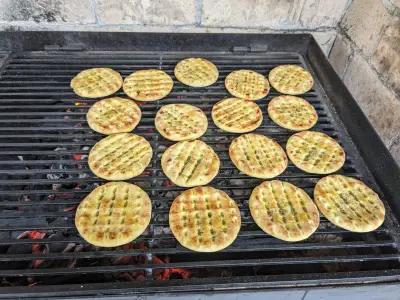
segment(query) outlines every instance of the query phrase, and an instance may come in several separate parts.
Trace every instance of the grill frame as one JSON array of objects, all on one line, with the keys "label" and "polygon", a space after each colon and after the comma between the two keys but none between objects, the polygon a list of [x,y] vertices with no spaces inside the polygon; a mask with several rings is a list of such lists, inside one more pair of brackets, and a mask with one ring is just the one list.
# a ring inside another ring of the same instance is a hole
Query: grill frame
[{"label": "grill frame", "polygon": [[[343,134],[349,134],[353,142],[345,145],[351,149],[351,153],[361,153],[354,157],[354,162],[363,173],[367,174],[366,179],[372,182],[374,177],[385,199],[390,205],[395,215],[399,216],[400,207],[395,200],[400,191],[400,186],[396,185],[396,178],[400,178],[400,170],[376,133],[330,65],[312,36],[303,34],[293,35],[242,35],[220,34],[171,34],[149,33],[81,33],[70,33],[6,32],[0,34],[0,49],[16,52],[31,50],[45,50],[44,54],[71,53],[85,49],[105,51],[109,50],[172,51],[190,51],[194,49],[202,51],[231,51],[237,54],[260,55],[265,52],[295,52],[303,55],[305,64],[312,69],[317,82],[317,92],[328,105],[330,110],[337,112],[332,117]],[[363,282],[383,282],[398,281],[400,277],[399,269],[379,272],[350,272],[341,276],[331,274],[322,278],[313,274],[304,274],[295,278],[286,275],[228,278],[222,278],[217,282],[208,282],[202,279],[190,280],[184,282],[170,281],[154,286],[143,282],[136,286],[131,283],[85,284],[83,288],[78,285],[56,285],[35,287],[35,291],[29,292],[23,287],[1,288],[0,293],[4,295],[11,293],[21,295],[77,295],[133,293],[168,292],[225,289],[259,288],[355,284]],[[387,221],[391,231],[398,231],[398,225],[395,217],[390,212]],[[0,59],[0,76],[6,68],[12,57],[8,55]],[[392,241],[398,248],[398,235]],[[266,119],[265,104],[262,108]],[[367,146],[374,144],[373,150]],[[399,254],[393,254],[398,260]],[[6,143],[0,142],[3,147]],[[0,269],[0,274],[5,274]]]}]

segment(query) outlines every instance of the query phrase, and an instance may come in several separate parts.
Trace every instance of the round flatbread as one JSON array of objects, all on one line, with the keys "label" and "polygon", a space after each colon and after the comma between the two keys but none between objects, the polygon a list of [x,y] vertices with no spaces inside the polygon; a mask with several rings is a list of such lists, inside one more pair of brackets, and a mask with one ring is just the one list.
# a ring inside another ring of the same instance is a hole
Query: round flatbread
[{"label": "round flatbread", "polygon": [[240,212],[235,202],[223,191],[207,186],[205,187],[196,187],[185,191],[178,196],[172,203],[169,214],[169,225],[173,234],[181,245],[191,250],[201,252],[213,252],[221,250],[227,247],[234,242],[240,230],[241,222]]},{"label": "round flatbread", "polygon": [[161,164],[164,174],[175,184],[182,187],[190,187],[208,184],[219,173],[220,162],[219,158],[212,148],[205,143],[199,140],[192,141],[185,141],[179,142],[169,147],[163,154],[161,160]]},{"label": "round flatbread", "polygon": [[250,197],[249,204],[250,211],[253,218],[257,225],[265,232],[279,239],[292,242],[306,239],[314,233],[318,228],[320,219],[318,209],[312,200],[305,191],[287,182],[276,180],[271,181],[266,181],[254,188]]},{"label": "round flatbread", "polygon": [[248,134],[244,134],[233,140],[229,148],[229,155],[234,165],[242,172],[253,177],[266,179],[275,177],[279,175],[287,168],[288,160],[284,151],[278,143],[263,135],[250,133]]},{"label": "round flatbread", "polygon": [[236,97],[247,100],[258,100],[264,97],[269,93],[270,87],[267,79],[261,74],[254,71],[248,70],[238,70],[232,72],[228,74],[225,80],[225,86],[229,93]]},{"label": "round flatbread", "polygon": [[362,182],[356,179],[340,175],[331,175],[323,178],[318,181],[314,190],[314,198],[317,205],[322,214],[331,222],[336,225],[347,230],[357,232],[367,232],[372,231],[381,226],[384,221],[385,215],[385,207],[377,194]]},{"label": "round flatbread", "polygon": [[310,131],[304,131],[295,134],[290,137],[287,142],[286,149],[289,158],[295,166],[304,171],[309,173],[320,174],[327,174],[332,173],[340,169],[345,164],[345,153],[344,151],[337,141],[325,134],[320,132]]},{"label": "round flatbread", "polygon": [[269,102],[268,107],[268,113],[270,117],[275,123],[284,128],[289,129],[295,131],[301,131],[309,129],[313,127],[317,123],[318,119],[318,115],[316,111],[312,105],[307,101],[301,98],[294,96],[283,95],[281,96],[275,97]]},{"label": "round flatbread", "polygon": [[102,139],[93,146],[88,157],[88,163],[90,168],[95,175],[106,180],[125,180],[140,175],[148,165],[152,157],[152,149],[150,143],[142,137],[131,133],[119,133],[117,134],[110,135]]},{"label": "round flatbread", "polygon": [[201,136],[206,132],[208,125],[208,121],[206,116],[202,110],[194,106],[186,104],[170,104],[162,106],[160,110],[157,113],[155,119],[155,126],[160,134],[167,139],[174,141],[192,140]]},{"label": "round flatbread", "polygon": [[75,217],[75,224],[81,237],[91,244],[102,247],[114,247],[126,244],[132,241],[142,234],[146,229],[150,222],[152,208],[150,199],[146,192],[139,187],[135,185],[123,182],[110,182],[94,189],[78,206]]},{"label": "round flatbread", "polygon": [[121,88],[123,80],[121,75],[117,72],[109,68],[93,68],[84,70],[77,74],[71,81],[70,86],[76,94],[82,97],[91,98],[95,98],[108,96],[116,92]]},{"label": "round flatbread", "polygon": [[141,111],[138,105],[134,101],[118,97],[111,97],[113,98],[104,99],[95,103],[88,111],[87,116],[86,114],[87,121],[91,129],[97,132],[108,135],[111,134],[132,131],[138,124],[141,118]]},{"label": "round flatbread", "polygon": [[218,102],[213,106],[212,111],[212,118],[215,124],[220,128],[228,132],[239,133],[244,133],[252,131],[259,127],[262,123],[263,119],[262,111],[256,103],[252,101],[247,101],[242,99],[236,98],[229,98]]},{"label": "round flatbread", "polygon": [[209,86],[216,82],[218,78],[219,73],[217,67],[211,62],[205,59],[201,58],[190,58],[179,61],[174,70],[174,73],[177,79],[184,84],[194,87],[202,87]]},{"label": "round flatbread", "polygon": [[173,80],[168,74],[161,70],[151,69],[147,70],[140,70],[133,73],[126,77],[123,83],[123,89],[126,94],[130,97],[136,100],[141,101],[152,101],[159,100],[167,96],[171,91],[173,87]]},{"label": "round flatbread", "polygon": [[313,87],[314,81],[310,72],[299,66],[295,65],[281,65],[271,70],[269,74],[269,81],[273,88],[279,92],[284,94],[295,95],[303,94],[310,90]]}]

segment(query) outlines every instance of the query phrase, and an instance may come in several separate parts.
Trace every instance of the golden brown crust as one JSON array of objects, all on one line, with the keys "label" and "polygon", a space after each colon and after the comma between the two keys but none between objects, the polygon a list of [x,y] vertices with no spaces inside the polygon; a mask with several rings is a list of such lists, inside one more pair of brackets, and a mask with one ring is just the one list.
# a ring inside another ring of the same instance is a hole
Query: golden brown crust
[{"label": "golden brown crust", "polygon": [[263,135],[250,133],[251,134],[244,134],[233,140],[229,148],[229,156],[236,167],[242,172],[253,177],[266,179],[275,177],[282,173],[287,168],[288,160],[284,151],[280,146],[280,145],[273,140]]},{"label": "golden brown crust", "polygon": [[270,87],[267,79],[263,75],[251,70],[239,70],[231,72],[226,78],[225,81],[225,86],[229,93],[236,97],[247,100],[258,100],[264,97],[269,93]]},{"label": "golden brown crust", "polygon": [[281,65],[271,70],[268,77],[271,85],[275,89],[279,92],[284,94],[295,95],[303,94],[310,90],[313,87],[314,81],[310,72],[299,66],[295,65]]},{"label": "golden brown crust", "polygon": [[109,68],[93,68],[84,70],[77,74],[71,81],[70,85],[76,94],[82,97],[91,98],[95,98],[108,96],[116,92],[121,88],[123,80],[121,75],[117,72]]},{"label": "golden brown crust", "polygon": [[265,232],[279,239],[292,242],[306,239],[314,233],[319,225],[319,213],[317,207],[305,191],[287,182],[276,180],[271,181],[266,181],[257,186],[252,192],[249,202],[249,206],[252,217],[258,226]]},{"label": "golden brown crust", "polygon": [[244,133],[252,131],[259,127],[261,125],[263,118],[262,111],[256,103],[252,101],[247,101],[242,99],[236,98],[229,98],[220,101],[213,106],[212,111],[212,118],[215,124],[220,128],[228,132],[239,133]]},{"label": "golden brown crust", "polygon": [[185,141],[179,142],[169,147],[162,156],[161,165],[164,173],[172,182],[179,186],[186,187],[190,187],[208,184],[219,172],[220,162],[218,156],[210,146],[199,140],[195,140],[193,141]]},{"label": "golden brown crust", "polygon": [[268,107],[268,113],[270,117],[275,123],[284,128],[296,131],[301,131],[309,129],[317,123],[318,119],[318,115],[316,111],[312,105],[307,101],[301,98],[294,96],[283,95],[281,96],[275,97],[269,102]]},{"label": "golden brown crust", "polygon": [[79,205],[75,217],[75,224],[81,236],[88,242],[96,246],[105,247],[114,247],[126,244],[132,241],[143,233],[149,224],[151,217],[151,202],[146,192],[139,187],[135,185],[123,182],[110,182],[94,189]]},{"label": "golden brown crust", "polygon": [[185,191],[178,196],[172,203],[169,214],[169,223],[171,230],[175,237],[181,245],[191,250],[201,252],[213,252],[221,250],[229,246],[236,238],[240,230],[241,222],[240,212],[235,202],[224,192],[211,187],[196,187]]},{"label": "golden brown crust", "polygon": [[206,116],[202,110],[194,106],[186,104],[171,104],[162,106],[155,116],[155,124],[156,128],[161,135],[167,139],[174,141],[192,140],[200,137],[206,132],[208,125],[208,121]]},{"label": "golden brown crust", "polygon": [[152,157],[152,149],[149,142],[142,137],[131,133],[119,133],[117,134],[109,135],[98,142],[93,146],[89,154],[88,161],[90,168],[95,175],[104,179],[111,180],[125,180],[140,175],[148,165]]},{"label": "golden brown crust", "polygon": [[149,69],[147,70],[140,70],[133,73],[126,77],[123,83],[123,90],[129,97],[139,101],[152,101],[159,100],[167,96],[171,91],[173,87],[173,80],[168,74],[161,70],[153,69]]},{"label": "golden brown crust", "polygon": [[93,104],[86,115],[87,121],[91,129],[97,132],[108,135],[111,134],[132,131],[138,124],[141,118],[141,111],[137,104],[134,101],[118,97],[114,97],[110,98],[104,99]]},{"label": "golden brown crust", "polygon": [[217,67],[211,62],[205,59],[201,58],[188,58],[178,62],[174,70],[174,73],[177,79],[184,84],[194,87],[202,87],[209,86],[216,82],[218,78],[219,73]]},{"label": "golden brown crust", "polygon": [[341,146],[333,139],[324,133],[313,131],[305,131],[294,134],[287,140],[286,150],[289,158],[295,166],[304,171],[309,173],[320,174],[327,174],[332,173],[340,169],[345,164],[345,153]]},{"label": "golden brown crust", "polygon": [[336,225],[347,230],[357,232],[367,232],[375,230],[384,223],[385,213],[385,207],[377,194],[362,182],[356,179],[340,175],[330,175],[323,178],[318,181],[314,190],[314,198],[317,205],[322,214],[331,222]]}]

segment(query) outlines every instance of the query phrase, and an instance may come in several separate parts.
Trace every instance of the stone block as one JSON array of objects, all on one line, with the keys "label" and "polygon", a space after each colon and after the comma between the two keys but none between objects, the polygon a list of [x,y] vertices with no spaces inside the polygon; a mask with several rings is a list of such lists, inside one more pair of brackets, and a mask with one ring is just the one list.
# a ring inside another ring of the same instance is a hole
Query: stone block
[{"label": "stone block", "polygon": [[400,134],[399,132],[399,136],[393,140],[393,142],[389,148],[389,150],[393,157],[396,161],[399,166],[400,166]]},{"label": "stone block", "polygon": [[160,25],[164,26],[173,25],[188,25],[196,23],[196,11],[195,0],[134,0],[130,1],[122,0],[96,0],[96,13],[99,21],[104,24],[130,24],[153,25]]},{"label": "stone block", "polygon": [[392,140],[398,135],[399,131],[400,109],[400,101],[396,99],[395,94],[385,87],[376,73],[360,54],[355,52],[344,77],[344,82],[360,106],[363,111],[367,116],[374,127],[377,131],[384,142],[388,146],[390,145]]},{"label": "stone block", "polygon": [[28,0],[0,0],[0,21],[5,21],[9,22],[18,21],[31,21],[37,23],[77,23],[84,24],[95,23],[95,17],[90,0],[38,0],[34,1]]},{"label": "stone block", "polygon": [[355,43],[363,52],[368,57],[372,55],[380,39],[384,27],[392,21],[392,17],[387,12],[381,1],[373,0],[353,0],[341,23],[341,26],[344,31]]},{"label": "stone block", "polygon": [[330,53],[329,58],[330,61],[337,74],[342,78],[343,78],[345,72],[351,57],[353,50],[350,43],[349,42],[345,37],[340,34],[339,33],[336,37],[336,38]]},{"label": "stone block", "polygon": [[400,22],[393,25],[386,28],[382,37],[378,45],[372,58],[372,62],[378,71],[382,76],[389,84],[398,95],[400,95]]},{"label": "stone block", "polygon": [[326,56],[328,56],[331,49],[331,48],[337,34],[337,32],[333,30],[331,31],[317,32],[313,32],[312,34],[315,39],[322,49]]},{"label": "stone block", "polygon": [[307,28],[332,27],[336,27],[342,16],[348,4],[348,0],[325,0],[321,1],[311,0],[306,0],[302,7],[301,12],[299,19],[301,26]]}]

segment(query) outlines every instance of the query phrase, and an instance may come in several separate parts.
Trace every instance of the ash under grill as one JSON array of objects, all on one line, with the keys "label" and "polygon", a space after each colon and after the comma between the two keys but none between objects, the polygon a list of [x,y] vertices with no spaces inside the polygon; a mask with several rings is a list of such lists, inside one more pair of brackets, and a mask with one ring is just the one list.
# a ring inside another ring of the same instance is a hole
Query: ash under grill
[{"label": "ash under grill", "polygon": [[[252,219],[248,207],[248,200],[252,189],[262,181],[242,174],[230,162],[227,150],[232,139],[238,135],[222,131],[213,124],[210,114],[213,104],[229,95],[224,86],[224,78],[235,69],[251,69],[266,75],[273,67],[283,64],[297,64],[309,69],[307,61],[298,53],[190,52],[74,52],[52,51],[47,52],[4,53],[4,64],[0,72],[0,274],[3,291],[22,286],[81,285],[86,287],[100,282],[103,289],[110,283],[114,287],[136,287],[141,292],[175,290],[184,285],[207,289],[208,284],[237,284],[243,287],[259,282],[273,286],[321,284],[333,279],[351,277],[367,277],[400,273],[399,255],[397,245],[396,222],[388,206],[385,225],[370,233],[352,233],[338,228],[321,216],[321,224],[317,232],[304,242],[287,243],[268,236],[258,228]],[[88,193],[104,181],[91,174],[87,164],[88,150],[103,136],[90,130],[85,119],[86,110],[97,100],[83,99],[74,94],[69,86],[70,79],[81,70],[98,66],[109,67],[118,71],[125,77],[136,70],[150,68],[162,69],[174,78],[174,89],[168,97],[160,101],[141,104],[142,119],[134,132],[144,137],[151,143],[154,153],[152,161],[143,174],[129,181],[142,187],[149,195],[154,205],[151,224],[144,234],[128,246],[107,249],[91,246],[80,238],[74,225],[75,208]],[[173,185],[162,173],[160,163],[161,154],[172,142],[166,140],[154,129],[154,116],[162,104],[185,103],[196,105],[206,113],[210,125],[202,139],[217,152],[221,161],[221,170],[211,185],[228,193],[238,204],[242,217],[241,231],[233,245],[218,253],[196,253],[179,246],[168,228],[168,210],[174,198],[185,189]],[[375,189],[379,190],[319,84],[317,77],[314,73],[315,88],[303,96],[317,109],[319,120],[314,129],[337,139],[346,151],[347,159],[340,173],[361,179]],[[211,60],[218,66],[220,76],[216,84],[205,88],[186,87],[175,79],[172,69],[180,59],[199,55]],[[274,124],[267,116],[266,106],[270,98],[279,94],[272,90],[266,99],[257,101],[264,114],[263,124],[254,132],[272,137],[283,147],[292,133]],[[278,178],[292,183],[311,194],[319,176],[305,173],[290,164],[287,170]]]}]

